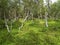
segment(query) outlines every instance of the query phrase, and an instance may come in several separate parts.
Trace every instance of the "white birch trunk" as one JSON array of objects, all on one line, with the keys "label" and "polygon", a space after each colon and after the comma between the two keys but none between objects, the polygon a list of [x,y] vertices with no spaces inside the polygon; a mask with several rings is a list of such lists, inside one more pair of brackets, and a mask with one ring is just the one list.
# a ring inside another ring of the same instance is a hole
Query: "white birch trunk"
[{"label": "white birch trunk", "polygon": [[48,26],[48,17],[47,19],[48,13],[46,11],[45,18],[45,24],[47,28]]},{"label": "white birch trunk", "polygon": [[27,15],[23,21],[22,20],[22,24],[19,28],[19,31],[23,26],[24,23],[27,19],[28,17],[28,13]]},{"label": "white birch trunk", "polygon": [[9,27],[7,23],[7,20],[5,16],[5,11],[4,13],[5,25],[7,29],[8,32],[10,33]]},{"label": "white birch trunk", "polygon": [[5,22],[5,26],[7,27],[7,31],[10,33],[9,27],[6,21]]},{"label": "white birch trunk", "polygon": [[12,21],[11,23],[10,30],[12,30]]}]

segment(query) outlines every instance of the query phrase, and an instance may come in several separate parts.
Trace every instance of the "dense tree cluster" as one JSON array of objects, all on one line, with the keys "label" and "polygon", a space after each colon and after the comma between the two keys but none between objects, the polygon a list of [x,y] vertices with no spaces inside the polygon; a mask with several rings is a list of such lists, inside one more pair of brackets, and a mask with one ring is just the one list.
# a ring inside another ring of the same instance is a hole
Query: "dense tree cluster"
[{"label": "dense tree cluster", "polygon": [[[19,26],[19,30],[20,30],[20,28],[22,28],[25,21],[27,20],[34,20],[35,18],[38,18],[38,19],[45,19],[45,22],[46,22],[45,24],[46,24],[46,27],[48,27],[48,19],[58,20],[60,18],[59,16],[60,16],[60,5],[59,4],[60,4],[60,1],[59,0],[57,2],[54,3],[51,2],[51,0],[45,0],[46,1],[46,3],[44,3],[44,0],[5,0],[3,1],[3,0],[0,0],[0,20],[1,22],[0,22],[0,28],[1,26],[3,27],[6,27],[9,33],[12,28],[13,25],[12,24],[21,18],[23,19],[22,24],[21,26]],[[2,24],[2,22],[4,23]],[[2,26],[3,25],[3,26]],[[4,26],[5,25],[5,26]]]}]

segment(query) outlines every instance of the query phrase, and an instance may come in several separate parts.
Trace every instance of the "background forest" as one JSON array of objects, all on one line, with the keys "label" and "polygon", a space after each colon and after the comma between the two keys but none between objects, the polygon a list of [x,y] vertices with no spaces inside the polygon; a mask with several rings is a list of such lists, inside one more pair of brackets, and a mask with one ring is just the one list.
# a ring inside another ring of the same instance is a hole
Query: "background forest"
[{"label": "background forest", "polygon": [[53,3],[52,0],[0,0],[0,45],[60,45],[60,0],[57,0],[57,1]]}]

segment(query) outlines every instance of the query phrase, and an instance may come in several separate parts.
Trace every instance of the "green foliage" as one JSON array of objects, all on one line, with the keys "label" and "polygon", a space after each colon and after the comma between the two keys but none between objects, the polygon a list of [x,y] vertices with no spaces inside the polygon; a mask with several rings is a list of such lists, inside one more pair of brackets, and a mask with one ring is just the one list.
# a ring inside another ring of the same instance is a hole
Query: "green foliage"
[{"label": "green foliage", "polygon": [[[2,30],[0,30],[0,45],[60,45],[60,30],[59,32],[60,28],[57,27],[60,27],[59,23],[60,25],[60,20],[58,23],[56,20],[55,23],[50,23],[55,21],[50,21],[49,22],[49,27],[47,28],[43,26],[42,28],[40,23],[42,22],[38,23],[39,21],[34,20],[36,21],[30,21],[32,20],[25,22],[25,24],[21,31],[19,33],[18,31],[15,27],[11,32],[12,33],[8,33],[6,29]],[[17,22],[17,24],[18,24],[18,23]],[[53,24],[53,25],[52,26],[52,24]],[[36,25],[36,26],[35,27],[35,25]],[[39,27],[39,25],[40,25],[40,26]],[[56,25],[57,25],[57,26],[56,27]]]},{"label": "green foliage", "polygon": [[13,28],[19,28],[17,27],[21,26],[22,23],[18,21],[17,21],[13,23]]},{"label": "green foliage", "polygon": [[[56,2],[52,4],[51,5],[49,0],[46,0],[46,3],[50,3],[46,5],[44,4],[44,0],[3,0],[5,1],[1,0],[0,1],[0,45],[60,45],[60,4],[59,6],[60,2],[59,0]],[[5,22],[4,17],[4,16],[5,14],[5,18],[8,20],[6,20],[8,24],[9,28],[11,25],[12,20],[11,22],[11,20],[17,19],[16,22],[15,21],[12,25],[12,29],[13,28],[9,34],[5,28],[5,25],[4,20]],[[33,21],[31,20],[27,20],[25,23],[24,21],[24,25],[23,28],[19,31],[18,32],[18,28],[22,25],[23,17],[24,19],[28,13],[29,17],[27,18],[33,17]],[[46,17],[48,17],[48,23],[49,27],[45,27],[45,21],[43,20],[45,17],[45,15],[48,15],[44,13],[46,12],[50,14],[47,16]],[[22,18],[19,22],[19,19],[18,18],[22,17],[20,18]],[[42,18],[42,20],[38,19],[36,18]],[[46,6],[48,7],[45,7]]]},{"label": "green foliage", "polygon": [[39,35],[35,32],[33,31],[34,30],[30,31],[24,34],[21,34],[17,40],[17,45],[39,45],[40,43]]}]

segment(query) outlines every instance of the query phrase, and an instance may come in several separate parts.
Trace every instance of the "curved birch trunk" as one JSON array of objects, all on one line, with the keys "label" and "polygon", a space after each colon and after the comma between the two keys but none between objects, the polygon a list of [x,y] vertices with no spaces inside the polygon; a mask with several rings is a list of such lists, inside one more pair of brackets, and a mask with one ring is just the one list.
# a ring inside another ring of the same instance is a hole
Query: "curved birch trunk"
[{"label": "curved birch trunk", "polygon": [[22,22],[22,24],[19,28],[19,31],[23,26],[25,21],[27,20],[28,16],[28,14]]},{"label": "curved birch trunk", "polygon": [[9,27],[7,23],[7,19],[6,18],[5,13],[4,11],[4,15],[5,25],[6,27],[8,32],[10,33],[10,31]]}]

